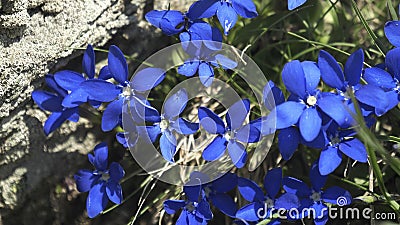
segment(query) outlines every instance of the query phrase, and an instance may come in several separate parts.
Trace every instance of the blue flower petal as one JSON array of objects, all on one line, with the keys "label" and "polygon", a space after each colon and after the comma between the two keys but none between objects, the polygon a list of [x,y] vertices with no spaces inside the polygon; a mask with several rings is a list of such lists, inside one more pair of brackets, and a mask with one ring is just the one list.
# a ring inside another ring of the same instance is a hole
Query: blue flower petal
[{"label": "blue flower petal", "polygon": [[92,171],[86,170],[79,170],[77,174],[74,175],[74,178],[76,182],[78,192],[88,192],[95,183],[99,180],[100,176],[96,175],[94,175]]},{"label": "blue flower petal", "polygon": [[76,112],[77,109],[73,108],[74,109],[69,109],[65,111],[61,112],[53,112],[48,118],[45,122],[44,126],[43,128],[46,135],[48,135],[56,129],[61,126],[61,124],[65,121],[72,115]]},{"label": "blue flower petal", "polygon": [[264,199],[264,194],[261,188],[253,181],[252,180],[240,177],[238,179],[238,189],[241,194],[243,197],[245,199],[250,202],[261,201]]},{"label": "blue flower petal", "polygon": [[334,57],[327,52],[323,50],[321,50],[318,57],[318,65],[321,71],[322,79],[328,86],[342,90],[344,89],[344,74],[341,68]]},{"label": "blue flower petal", "polygon": [[54,74],[54,78],[58,85],[64,89],[67,90],[72,91],[78,88],[79,88],[80,83],[81,83],[86,80],[85,79],[82,75],[76,72],[67,70],[63,70],[65,71],[60,71]]},{"label": "blue flower petal", "polygon": [[317,225],[325,225],[328,220],[328,209],[327,205],[324,204],[320,202],[316,202],[311,206],[313,210],[314,208],[315,213],[314,218],[314,224]]},{"label": "blue flower petal", "polygon": [[106,192],[109,199],[111,201],[116,204],[121,204],[121,203],[123,199],[122,189],[120,185],[120,184],[117,183],[112,181],[110,181],[106,183]]},{"label": "blue flower petal", "polygon": [[225,132],[225,125],[222,119],[217,115],[213,112],[207,108],[203,107],[200,107],[198,111],[198,115],[200,122],[202,126],[208,133],[213,134],[224,134]]},{"label": "blue flower petal", "polygon": [[83,57],[82,64],[84,73],[91,79],[93,79],[95,75],[95,53],[93,49],[92,45],[89,44],[86,49]]},{"label": "blue flower petal", "polygon": [[384,29],[385,35],[391,44],[397,47],[399,47],[400,45],[400,38],[399,25],[399,21],[389,21],[385,23]]},{"label": "blue flower petal", "polygon": [[193,3],[190,7],[187,13],[187,17],[192,20],[194,20],[203,18],[207,18],[211,17],[215,15],[219,5],[220,5],[220,1],[218,0],[201,0]]},{"label": "blue flower petal", "polygon": [[123,97],[119,99],[110,103],[107,107],[103,113],[101,126],[102,130],[106,132],[111,130],[118,126],[121,120],[122,110],[122,108],[124,101]]},{"label": "blue flower petal", "polygon": [[339,145],[339,150],[352,159],[360,162],[365,163],[367,162],[367,154],[366,149],[364,145],[361,141],[356,138],[353,139],[345,140],[341,143]]},{"label": "blue flower petal", "polygon": [[229,155],[232,161],[237,168],[241,168],[245,165],[247,158],[247,153],[244,146],[240,143],[236,141],[231,141],[233,140],[229,141],[227,147]]},{"label": "blue flower petal", "polygon": [[179,210],[185,206],[186,204],[184,200],[167,200],[163,202],[165,212],[169,214],[174,214]]},{"label": "blue flower petal", "polygon": [[235,215],[237,211],[237,205],[236,205],[234,200],[228,195],[226,194],[220,193],[211,196],[211,200],[214,206],[220,210],[220,211],[226,215],[231,216],[229,217],[235,218]]},{"label": "blue flower petal", "polygon": [[317,103],[320,109],[330,117],[337,123],[341,126],[350,124],[353,119],[351,115],[346,107],[344,103],[335,96],[329,95],[326,96],[321,98],[319,98]]},{"label": "blue flower petal", "polygon": [[274,107],[278,105],[283,103],[285,100],[285,98],[281,89],[275,85],[272,81],[269,81],[265,86],[263,90],[263,102],[266,108],[271,111]]},{"label": "blue flower petal", "polygon": [[304,4],[307,0],[288,0],[288,10],[292,10]]},{"label": "blue flower petal", "polygon": [[42,110],[46,110],[52,112],[60,112],[64,109],[63,108],[61,104],[63,100],[62,98],[52,93],[45,91],[40,90],[36,90],[32,92],[32,98],[35,102]]},{"label": "blue flower petal", "polygon": [[337,204],[340,203],[340,206],[348,205],[351,204],[352,200],[351,194],[349,192],[342,188],[340,187],[334,186],[327,189],[323,192],[321,197],[325,202],[333,204]]},{"label": "blue flower petal", "polygon": [[100,71],[98,77],[98,79],[105,80],[111,79],[112,77],[112,75],[109,69],[108,65],[104,66],[103,66]]},{"label": "blue flower petal", "polygon": [[184,15],[181,12],[173,10],[169,10],[163,17],[160,22],[160,29],[167,35],[174,35],[179,33],[184,29],[184,25],[183,24],[185,21]]},{"label": "blue flower petal", "polygon": [[261,135],[260,131],[257,127],[256,125],[250,123],[245,125],[239,129],[237,131],[235,136],[237,139],[238,140],[245,143],[254,143],[259,141],[261,137]]},{"label": "blue flower petal", "polygon": [[112,83],[106,81],[95,79],[93,80],[89,80],[85,81],[80,84],[80,88],[86,91],[88,94],[91,100],[93,100],[103,102],[108,102],[112,101],[121,93],[122,89]]},{"label": "blue flower petal", "polygon": [[197,60],[192,60],[184,62],[184,64],[178,67],[178,73],[187,77],[190,77],[195,75],[199,67],[199,61]]},{"label": "blue flower petal", "polygon": [[226,115],[226,119],[227,125],[230,130],[235,130],[241,127],[247,116],[249,112],[250,108],[250,102],[248,99],[244,99],[236,102],[230,106],[228,110]]},{"label": "blue flower petal", "polygon": [[304,73],[305,77],[306,85],[306,89],[308,92],[309,93],[313,93],[317,87],[320,81],[321,73],[321,72],[316,63],[311,61],[305,61],[300,63],[303,68]]},{"label": "blue flower petal", "polygon": [[398,62],[400,61],[400,48],[395,48],[387,52],[385,60],[385,63],[390,74],[391,74],[398,80],[400,80],[400,66]]},{"label": "blue flower petal", "polygon": [[388,100],[384,91],[380,88],[376,86],[372,85],[364,85],[359,89],[355,92],[355,96],[360,102],[373,107],[375,108],[375,112],[377,116],[380,116],[387,112],[386,111],[386,110],[389,104]]},{"label": "blue flower petal", "polygon": [[300,202],[298,197],[297,196],[297,195],[290,193],[285,193],[278,198],[276,199],[274,207],[278,209],[284,209],[289,210],[296,209],[300,206]]},{"label": "blue flower petal", "polygon": [[323,186],[324,188],[327,178],[328,177],[320,174],[318,163],[314,163],[311,168],[310,171],[310,175],[309,175],[314,191],[320,191]]},{"label": "blue flower petal", "polygon": [[276,129],[281,129],[289,127],[297,123],[305,108],[305,105],[297,102],[288,101],[281,104],[276,107],[271,113],[272,114],[275,110],[276,112]]},{"label": "blue flower petal", "polygon": [[254,221],[258,221],[263,218],[261,218],[259,217],[259,213],[261,215],[267,215],[266,211],[265,213],[264,205],[259,202],[253,202],[239,209],[236,214],[236,217],[244,220],[253,222]]},{"label": "blue flower petal", "polygon": [[185,108],[188,101],[188,96],[187,91],[183,88],[182,88],[172,95],[166,99],[163,106],[165,118],[170,120],[178,116]]},{"label": "blue flower petal", "polygon": [[[199,202],[199,198],[202,191],[202,188],[200,183],[198,182],[200,181],[195,181],[193,182],[191,179],[191,182],[192,186],[187,186],[186,184],[183,188],[183,190],[189,201],[194,202]],[[195,184],[196,184],[197,185],[192,185]],[[197,182],[195,183],[194,182]]]},{"label": "blue flower petal", "polygon": [[228,143],[226,139],[223,136],[219,135],[218,136],[214,138],[214,139],[204,150],[202,154],[202,157],[207,161],[213,161],[219,159],[224,153],[226,149]]},{"label": "blue flower petal", "polygon": [[230,6],[227,2],[222,2],[220,6],[218,7],[217,12],[217,16],[220,23],[224,31],[225,36],[226,35],[229,33],[230,29],[232,29],[236,23],[238,18],[237,19],[237,14],[234,8]]},{"label": "blue flower petal", "polygon": [[194,123],[190,122],[183,118],[178,118],[171,126],[179,133],[185,135],[193,134],[197,132],[199,128],[199,123]]},{"label": "blue flower petal", "polygon": [[89,193],[86,204],[87,208],[87,211],[89,218],[94,218],[104,210],[108,202],[108,200],[106,192],[104,182],[100,182],[92,187]]},{"label": "blue flower petal", "polygon": [[[65,97],[62,102],[62,106],[69,108],[77,107],[82,104],[88,101],[89,96],[87,92],[84,90],[80,88],[76,89],[66,96]],[[99,104],[101,104],[100,102]]]},{"label": "blue flower petal", "polygon": [[212,211],[211,211],[209,203],[204,199],[202,199],[197,206],[196,215],[197,216],[206,220],[211,220],[213,217]]},{"label": "blue flower petal", "polygon": [[54,75],[50,74],[46,74],[45,76],[45,80],[48,87],[55,91],[58,95],[63,96],[65,96],[69,93],[59,85],[57,83],[55,80]]},{"label": "blue flower petal", "polygon": [[108,66],[109,70],[113,76],[114,79],[122,85],[125,86],[125,84],[128,79],[128,66],[125,58],[123,53],[122,52],[117,46],[113,45],[111,45],[109,49],[108,58]]},{"label": "blue flower petal", "polygon": [[212,189],[218,193],[225,193],[232,190],[233,189],[237,186],[238,178],[236,174],[232,173],[227,173],[212,182]]},{"label": "blue flower petal", "polygon": [[296,194],[297,196],[301,198],[305,198],[310,196],[311,192],[310,188],[302,181],[292,177],[284,177],[282,181],[282,185],[285,191],[288,193]]},{"label": "blue flower petal", "polygon": [[136,91],[143,92],[147,91],[153,88],[162,82],[165,77],[166,73],[165,70],[158,68],[146,68],[136,73],[132,80],[131,84],[133,89]]},{"label": "blue flower petal", "polygon": [[253,18],[258,16],[258,15],[255,4],[254,4],[252,0],[232,0],[232,5],[236,12],[236,13],[245,18]]},{"label": "blue flower petal", "polygon": [[300,132],[302,136],[305,140],[309,142],[313,140],[317,137],[320,132],[322,123],[322,121],[321,117],[316,109],[317,108],[309,107],[311,108],[306,108],[303,112],[299,120],[299,126]]},{"label": "blue flower petal", "polygon": [[388,104],[384,111],[388,111],[392,109],[398,105],[399,101],[399,95],[396,90],[391,91],[385,92],[387,100],[388,100]]},{"label": "blue flower petal", "polygon": [[202,64],[201,62],[198,69],[199,73],[199,77],[201,82],[205,87],[209,87],[212,84],[214,75],[214,71],[213,67],[212,67],[207,63],[203,62]]},{"label": "blue flower petal", "polygon": [[279,150],[284,160],[288,160],[290,159],[297,148],[300,142],[300,134],[296,127],[289,127],[284,129],[283,129],[279,131],[278,138],[278,142]]},{"label": "blue flower petal", "polygon": [[[155,125],[153,126],[145,126],[147,127],[140,126],[136,127],[138,128],[138,133],[143,136],[144,135],[146,135],[145,138],[146,140],[146,137],[153,143],[155,142],[158,136],[161,132],[160,126],[159,125]],[[144,128],[145,128],[145,131],[141,129]]]},{"label": "blue flower petal", "polygon": [[338,151],[337,147],[328,146],[328,147],[321,151],[321,152],[318,164],[321,175],[327,175],[331,173],[339,166],[342,161],[342,154]]},{"label": "blue flower petal", "polygon": [[94,150],[94,154],[95,158],[93,162],[93,164],[98,171],[104,171],[107,169],[108,163],[108,147],[106,143],[104,142],[101,143],[95,146]]},{"label": "blue flower petal", "polygon": [[282,79],[288,91],[296,95],[301,98],[306,95],[306,81],[304,71],[301,63],[297,60],[293,60],[293,61],[286,63],[282,71]]},{"label": "blue flower petal", "polygon": [[268,196],[272,199],[274,199],[278,193],[281,187],[282,177],[282,169],[280,168],[275,168],[268,171],[264,179],[264,188],[267,192]]},{"label": "blue flower petal", "polygon": [[364,74],[363,77],[368,83],[369,84],[377,86],[386,89],[392,89],[396,87],[396,83],[390,74],[384,70],[377,67],[371,67],[373,68],[368,68],[364,70]]},{"label": "blue flower petal", "polygon": [[[180,215],[176,222],[176,225],[186,225],[190,224],[188,216],[191,214],[186,210],[183,210]],[[196,224],[195,222],[194,224]]]},{"label": "blue flower petal", "polygon": [[165,160],[166,160],[172,163],[174,162],[174,156],[176,152],[176,141],[175,137],[172,133],[172,132],[166,130],[166,131],[163,132],[160,139],[160,145],[161,153]]},{"label": "blue flower petal", "polygon": [[110,179],[116,183],[117,183],[124,177],[125,173],[125,172],[120,164],[115,162],[112,162],[109,168],[109,171]]},{"label": "blue flower petal", "polygon": [[351,54],[346,62],[344,69],[344,73],[347,81],[348,81],[349,85],[354,86],[360,83],[360,77],[362,72],[364,60],[364,53],[362,49],[360,49]]},{"label": "blue flower petal", "polygon": [[233,69],[237,67],[237,62],[236,62],[225,56],[221,54],[216,54],[214,58],[213,63],[218,66],[218,65],[222,67],[222,68],[226,70],[229,69]]},{"label": "blue flower petal", "polygon": [[153,122],[160,122],[161,120],[160,114],[158,112],[155,108],[150,105],[144,100],[140,99],[136,96],[132,96],[130,100],[131,107],[131,111],[134,117],[132,118],[138,123],[143,123],[144,121]]}]

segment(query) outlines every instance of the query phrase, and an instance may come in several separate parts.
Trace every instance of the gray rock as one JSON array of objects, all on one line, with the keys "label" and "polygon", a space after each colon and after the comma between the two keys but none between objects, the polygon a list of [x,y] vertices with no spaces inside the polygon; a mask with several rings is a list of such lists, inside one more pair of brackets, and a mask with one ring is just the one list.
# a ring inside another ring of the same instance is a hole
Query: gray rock
[{"label": "gray rock", "polygon": [[[45,73],[60,69],[77,56],[82,54],[81,50],[75,49],[85,47],[89,42],[97,47],[103,46],[112,39],[112,43],[122,43],[122,49],[131,55],[144,56],[153,52],[158,48],[168,43],[168,38],[161,38],[160,32],[155,29],[143,20],[145,10],[158,9],[167,9],[169,1],[155,1],[151,4],[144,1],[106,0],[0,0],[0,163],[0,220],[7,221],[6,216],[13,214],[12,210],[18,210],[25,213],[30,207],[22,207],[27,200],[36,205],[31,207],[51,207],[49,206],[39,206],[41,197],[36,195],[33,199],[29,199],[33,192],[39,195],[43,195],[43,191],[39,191],[43,185],[47,185],[45,190],[52,191],[60,180],[69,177],[88,159],[84,156],[100,141],[100,129],[82,117],[78,123],[66,122],[56,131],[47,138],[42,131],[42,125],[47,118],[48,114],[38,109],[31,100],[32,91],[43,86]],[[171,1],[171,8],[185,10],[189,1]],[[32,217],[21,217],[14,223],[25,224]],[[46,211],[52,212],[53,208],[36,208],[31,212]],[[38,220],[34,224],[49,224]]]}]

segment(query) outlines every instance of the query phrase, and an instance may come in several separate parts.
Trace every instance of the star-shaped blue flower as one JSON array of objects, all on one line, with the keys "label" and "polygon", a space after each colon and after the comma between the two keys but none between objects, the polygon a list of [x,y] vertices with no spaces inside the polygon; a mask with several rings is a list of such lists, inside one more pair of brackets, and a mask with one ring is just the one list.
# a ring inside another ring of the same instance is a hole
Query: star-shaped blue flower
[{"label": "star-shaped blue flower", "polygon": [[363,77],[368,83],[372,85],[380,88],[384,90],[384,91],[370,93],[370,98],[373,99],[373,98],[388,104],[381,110],[381,114],[386,112],[395,107],[399,103],[400,99],[399,91],[400,87],[400,68],[398,63],[400,59],[400,48],[394,48],[386,54],[385,64],[382,69],[382,67],[374,67],[365,69]]},{"label": "star-shaped blue flower", "polygon": [[[388,102],[386,93],[381,89],[373,85],[360,85],[360,79],[362,72],[364,59],[364,55],[361,48],[350,55],[344,67],[344,72],[333,56],[323,50],[320,51],[318,59],[318,65],[321,71],[322,79],[327,85],[336,89],[339,95],[343,96],[345,102],[349,108],[355,113],[354,107],[349,95],[348,91],[352,92],[360,103],[364,113],[368,114],[368,110],[365,110],[364,104],[371,107],[375,108],[375,114],[380,116],[386,112],[389,103]],[[346,128],[352,126],[355,121],[351,119],[345,124],[341,124],[341,127]]]},{"label": "star-shaped blue flower", "polygon": [[308,61],[302,62],[294,60],[284,65],[282,73],[282,79],[287,89],[291,94],[287,102],[282,103],[278,105],[271,112],[267,119],[263,121],[263,126],[270,127],[276,120],[276,129],[282,129],[290,127],[294,125],[298,125],[301,134],[305,141],[309,142],[314,140],[321,131],[323,116],[325,114],[341,125],[348,124],[352,118],[340,97],[336,96],[332,93],[321,92],[317,89],[320,79],[321,73],[315,62]]},{"label": "star-shaped blue flower", "polygon": [[151,126],[146,126],[147,133],[149,138],[150,138],[151,142],[155,142],[158,136],[161,134],[160,141],[160,147],[162,155],[164,159],[172,163],[174,162],[174,156],[176,152],[176,139],[174,135],[174,131],[178,133],[183,135],[187,135],[195,133],[199,128],[199,124],[190,122],[183,118],[179,117],[179,116],[185,108],[188,101],[188,97],[187,93],[185,89],[181,89],[175,93],[165,100],[164,107],[164,112],[162,115],[158,115],[154,122],[156,122]]},{"label": "star-shaped blue flower", "polygon": [[246,143],[251,143],[258,142],[260,138],[260,133],[254,124],[249,124],[243,125],[243,124],[250,110],[250,103],[248,99],[244,99],[235,103],[229,108],[225,119],[227,123],[227,127],[221,118],[209,109],[204,107],[200,107],[198,113],[201,125],[209,134],[218,134],[214,139],[204,150],[202,155],[205,160],[210,161],[216,160],[222,157],[227,149],[230,157],[232,161],[237,168],[241,168],[245,165],[247,157],[247,153],[244,146],[241,142]]},{"label": "star-shaped blue flower", "polygon": [[191,186],[185,186],[184,188],[184,192],[187,196],[187,200],[166,200],[164,203],[164,208],[167,214],[175,214],[178,210],[182,209],[182,211],[177,221],[176,220],[176,225],[206,225],[208,221],[212,219],[213,215],[208,202],[206,198],[204,193],[198,185],[193,188],[185,188],[186,187],[193,187]]},{"label": "star-shaped blue flower", "polygon": [[90,154],[88,156],[90,163],[95,167],[95,171],[85,170],[81,170],[73,177],[76,181],[78,191],[83,192],[89,192],[89,194],[86,202],[88,215],[92,219],[104,210],[109,200],[116,204],[120,204],[123,198],[121,185],[119,183],[125,173],[123,169],[119,163],[112,162],[108,168],[108,148],[106,143],[99,143],[94,150],[94,155]]},{"label": "star-shaped blue flower", "polygon": [[122,110],[124,102],[128,102],[130,109],[131,107],[135,122],[140,123],[145,120],[152,121],[156,120],[157,110],[150,106],[149,104],[141,94],[148,91],[159,84],[165,77],[165,71],[158,68],[145,68],[137,73],[131,83],[128,79],[128,67],[124,56],[120,49],[116,46],[112,45],[109,50],[108,59],[108,67],[113,79],[119,83],[117,84],[104,80],[96,79],[87,80],[78,85],[89,95],[90,99],[102,102],[110,102],[103,114],[102,121],[102,131],[109,131],[121,123]]},{"label": "star-shaped blue flower", "polygon": [[48,73],[45,77],[46,82],[47,86],[54,92],[50,92],[41,90],[36,90],[32,92],[32,98],[39,107],[43,110],[48,111],[52,113],[46,121],[43,128],[46,135],[48,135],[56,129],[61,126],[61,124],[67,120],[78,122],[79,118],[79,111],[78,107],[73,107],[69,108],[62,105],[63,101],[68,94],[67,90],[58,85],[54,78],[54,76]]},{"label": "star-shaped blue flower", "polygon": [[195,19],[190,19],[186,17],[186,15],[179,11],[173,10],[152,10],[145,15],[146,20],[154,26],[162,30],[165,34],[169,36],[179,34],[181,41],[196,40],[207,40],[219,42],[222,42],[222,35],[220,31],[216,28],[211,26],[207,23],[201,20]]},{"label": "star-shaped blue flower", "polygon": [[252,0],[201,0],[192,4],[188,11],[187,16],[192,20],[211,17],[217,15],[219,21],[224,30],[226,36],[236,23],[239,15],[245,18],[253,18],[258,16],[257,10],[255,5]]},{"label": "star-shaped blue flower", "polygon": [[317,225],[323,225],[327,222],[328,218],[328,211],[326,203],[337,204],[340,199],[341,203],[341,206],[350,204],[352,200],[350,193],[344,189],[336,186],[331,187],[325,190],[322,190],[326,183],[327,177],[320,174],[317,163],[314,163],[311,168],[309,177],[311,181],[312,187],[309,187],[302,181],[292,177],[284,177],[282,182],[284,190],[288,193],[296,194],[300,198],[301,205],[298,210],[300,214],[298,215],[289,215],[295,219],[300,219],[308,216],[307,213],[311,210],[303,210],[309,208],[316,213],[314,215],[314,223]]},{"label": "star-shaped blue flower", "polygon": [[300,203],[298,198],[295,194],[291,193],[287,193],[283,194],[279,197],[277,197],[282,185],[282,172],[281,168],[276,168],[268,171],[264,179],[264,187],[267,192],[265,196],[263,191],[254,181],[244,178],[238,178],[238,187],[239,191],[244,198],[251,203],[245,206],[238,210],[236,217],[244,220],[253,222],[265,219],[270,219],[274,213],[274,210],[281,209],[290,210],[299,207]]}]

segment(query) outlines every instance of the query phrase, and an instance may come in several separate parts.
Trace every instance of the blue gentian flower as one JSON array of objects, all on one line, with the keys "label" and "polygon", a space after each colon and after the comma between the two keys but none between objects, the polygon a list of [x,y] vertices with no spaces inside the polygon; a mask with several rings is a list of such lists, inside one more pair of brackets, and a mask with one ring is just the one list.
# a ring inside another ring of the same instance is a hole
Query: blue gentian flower
[{"label": "blue gentian flower", "polygon": [[390,43],[396,47],[400,47],[400,31],[399,24],[400,26],[400,21],[387,21],[384,27],[384,32],[386,37],[389,41]]},{"label": "blue gentian flower", "polygon": [[352,159],[363,163],[367,163],[367,154],[366,149],[363,143],[358,139],[353,136],[356,134],[353,130],[339,130],[336,123],[332,122],[329,126],[326,131],[326,146],[321,152],[318,165],[319,165],[319,172],[323,175],[327,175],[334,171],[338,167],[342,161],[342,154],[346,155]]},{"label": "blue gentian flower", "polygon": [[236,217],[246,221],[257,221],[265,219],[270,219],[274,213],[274,210],[283,209],[288,210],[299,207],[300,203],[298,197],[293,193],[287,193],[283,194],[279,197],[277,197],[280,191],[282,182],[282,172],[281,168],[276,168],[268,171],[265,177],[264,182],[264,187],[267,192],[265,195],[261,188],[253,181],[245,178],[238,178],[238,189],[241,194],[245,199],[251,203],[245,206],[238,210]]},{"label": "blue gentian flower", "polygon": [[[325,51],[321,50],[318,59],[318,65],[321,71],[322,79],[327,85],[336,89],[339,95],[343,96],[350,110],[353,108],[348,91],[352,91],[358,101],[364,104],[375,108],[375,113],[379,116],[385,113],[388,103],[386,96],[383,90],[373,85],[360,85],[360,77],[361,77],[364,59],[364,55],[361,48],[350,55],[344,67],[344,72],[340,66],[332,55]],[[347,124],[341,124],[343,128],[349,127],[354,124],[354,120],[350,119]],[[355,110],[353,110],[354,114]]]},{"label": "blue gentian flower", "polygon": [[[208,221],[212,219],[213,215],[209,205],[203,191],[198,186],[193,188],[184,188],[184,192],[187,196],[187,200],[166,200],[164,203],[164,208],[167,214],[175,214],[178,210],[183,209],[175,225],[206,225]],[[190,186],[184,186],[187,187],[192,187]]]},{"label": "blue gentian flower", "polygon": [[192,20],[211,17],[217,15],[219,21],[224,30],[226,36],[236,23],[239,15],[245,18],[253,18],[258,16],[257,10],[255,5],[252,0],[201,0],[192,4],[188,11],[187,16]]},{"label": "blue gentian flower", "polygon": [[237,206],[234,200],[226,193],[232,190],[237,186],[238,178],[235,173],[227,173],[210,182],[210,177],[207,175],[196,171],[191,174],[189,183],[193,186],[184,186],[185,193],[187,193],[189,197],[191,193],[198,193],[200,189],[204,194],[205,198],[209,201],[224,214],[230,217],[235,218],[237,210]]},{"label": "blue gentian flower", "polygon": [[80,83],[80,88],[86,91],[90,98],[90,99],[102,102],[110,102],[103,114],[102,121],[102,131],[109,131],[121,123],[122,110],[124,102],[128,102],[135,120],[139,123],[143,122],[145,120],[154,121],[154,115],[158,114],[156,109],[150,106],[141,93],[148,91],[160,83],[165,77],[165,71],[158,68],[145,68],[137,73],[130,83],[128,79],[128,67],[124,56],[120,49],[116,46],[112,45],[109,50],[108,57],[108,69],[114,79],[118,84],[111,83],[111,82],[99,79],[91,79]]},{"label": "blue gentian flower", "polygon": [[[350,193],[342,188],[335,186],[329,188],[325,190],[321,190],[325,185],[327,178],[328,177],[320,174],[318,164],[314,163],[311,168],[309,178],[310,176],[312,187],[309,187],[302,181],[292,177],[284,177],[282,183],[284,190],[288,193],[296,194],[300,200],[301,204],[299,209],[300,215],[288,215],[293,219],[300,219],[308,216],[308,212],[315,212],[314,217],[314,223],[317,225],[323,225],[327,222],[328,218],[328,207],[325,203],[337,204],[339,200],[344,200],[340,202],[341,206],[350,204],[352,200]],[[304,210],[306,209],[312,209],[310,210]]]},{"label": "blue gentian flower", "polygon": [[165,100],[164,107],[164,112],[161,116],[158,115],[154,122],[156,122],[151,126],[146,126],[147,133],[149,138],[150,138],[151,142],[155,142],[158,136],[161,134],[160,141],[160,147],[162,155],[164,159],[172,163],[174,162],[174,156],[176,152],[176,139],[174,135],[174,130],[178,133],[183,135],[187,135],[195,133],[199,128],[199,124],[190,122],[183,118],[179,117],[179,116],[185,108],[188,101],[188,97],[187,93],[185,89],[181,89],[175,93]]},{"label": "blue gentian flower", "polygon": [[395,48],[386,53],[385,66],[382,68],[377,66],[375,67],[365,69],[363,76],[363,78],[370,84],[381,88],[386,92],[382,93],[370,93],[370,97],[372,98],[374,97],[379,99],[384,98],[387,102],[386,108],[382,109],[382,114],[395,107],[399,102],[400,98],[399,94],[400,82],[400,68],[398,63],[400,59],[400,48]]},{"label": "blue gentian flower", "polygon": [[112,162],[108,168],[108,148],[106,143],[99,143],[94,150],[94,155],[90,154],[88,156],[90,163],[95,167],[95,171],[85,170],[81,170],[73,177],[76,181],[78,191],[83,192],[89,192],[87,200],[87,210],[89,218],[93,218],[104,210],[109,200],[116,204],[120,204],[123,198],[121,185],[119,183],[125,173],[123,169],[119,163]]},{"label": "blue gentian flower", "polygon": [[[182,44],[189,44],[193,43],[193,49],[188,50],[184,50],[190,55],[190,59],[186,60],[183,65],[178,67],[178,73],[187,77],[194,76],[198,70],[200,80],[205,87],[209,87],[212,84],[214,76],[214,67],[221,66],[221,68],[226,70],[229,69],[233,69],[237,66],[236,62],[221,54],[216,54],[216,51],[210,49],[204,46],[200,46],[200,48],[196,48],[197,43],[190,41]],[[202,42],[207,45],[206,41]],[[212,45],[210,43],[208,46]]]},{"label": "blue gentian flower", "polygon": [[307,0],[288,0],[288,10],[293,10],[298,7],[304,4]]},{"label": "blue gentian flower", "polygon": [[86,77],[79,73],[72,71],[68,70],[60,71],[54,74],[54,77],[57,83],[63,88],[70,92],[64,99],[62,103],[64,107],[70,107],[68,108],[76,107],[88,101],[92,106],[98,108],[101,104],[101,102],[92,100],[90,98],[86,91],[80,87],[81,83],[86,80],[98,79],[105,80],[111,78],[111,76],[107,66],[104,66],[100,71],[98,78],[95,78],[95,54],[92,46],[89,44],[86,49],[83,57],[82,64],[83,70]]},{"label": "blue gentian flower", "polygon": [[219,159],[224,155],[226,148],[232,161],[237,168],[241,168],[246,164],[247,154],[244,145],[239,142],[248,143],[253,143],[259,141],[260,131],[252,124],[243,125],[244,120],[245,120],[250,109],[250,103],[248,99],[244,99],[235,103],[229,108],[225,119],[227,123],[227,127],[221,118],[209,109],[204,107],[200,107],[198,113],[201,125],[209,134],[218,134],[214,139],[204,150],[202,155],[205,160],[212,161]]},{"label": "blue gentian flower", "polygon": [[276,123],[276,129],[283,129],[298,124],[301,134],[305,141],[311,141],[315,139],[321,131],[322,123],[322,115],[325,113],[340,125],[347,124],[351,117],[351,116],[340,99],[332,93],[327,93],[321,92],[316,88],[320,80],[321,72],[315,63],[308,61],[302,62],[295,60],[285,64],[282,73],[282,79],[288,91],[292,94],[289,98],[289,101],[277,105],[276,108],[272,110],[267,120],[263,121],[263,126],[267,127],[271,125],[271,121]]},{"label": "blue gentian flower", "polygon": [[74,122],[78,122],[79,118],[79,111],[78,107],[71,107],[73,108],[64,107],[62,104],[63,101],[68,94],[67,90],[58,85],[54,78],[53,74],[46,74],[45,78],[47,86],[54,92],[50,92],[41,90],[36,90],[32,92],[32,98],[39,107],[43,110],[48,111],[52,113],[46,121],[43,128],[46,135],[48,135],[56,129],[61,126],[61,124],[67,120]]},{"label": "blue gentian flower", "polygon": [[180,38],[182,42],[190,40],[192,41],[197,40],[209,40],[218,42],[222,42],[222,35],[220,31],[216,28],[211,26],[207,23],[201,20],[195,19],[190,19],[186,17],[186,15],[179,11],[173,10],[152,10],[145,15],[146,20],[154,26],[162,30],[165,34],[170,36],[173,35],[180,34]]}]

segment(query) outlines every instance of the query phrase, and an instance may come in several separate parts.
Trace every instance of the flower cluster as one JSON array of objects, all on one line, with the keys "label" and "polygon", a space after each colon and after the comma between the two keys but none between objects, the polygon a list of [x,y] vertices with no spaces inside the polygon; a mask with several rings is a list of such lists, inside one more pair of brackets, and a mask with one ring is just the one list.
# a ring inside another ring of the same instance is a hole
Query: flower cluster
[{"label": "flower cluster", "polygon": [[[327,222],[327,203],[336,204],[338,198],[344,198],[347,204],[351,204],[352,198],[349,192],[337,186],[324,189],[327,177],[341,165],[344,157],[365,164],[369,159],[364,145],[357,137],[357,112],[361,110],[361,115],[367,125],[372,125],[375,118],[385,114],[399,103],[400,62],[400,50],[396,47],[387,53],[385,63],[364,69],[364,51],[360,49],[351,54],[342,68],[335,58],[328,51],[320,50],[317,61],[306,61],[292,60],[284,65],[281,75],[287,94],[271,81],[264,85],[263,104],[270,114],[247,123],[251,110],[250,99],[240,99],[228,107],[223,119],[209,108],[201,106],[194,110],[199,121],[191,121],[182,115],[190,99],[186,89],[180,89],[165,99],[162,113],[154,107],[146,94],[163,81],[168,71],[161,68],[147,67],[137,72],[135,76],[129,79],[128,65],[125,56],[117,46],[111,45],[108,54],[108,64],[102,68],[96,77],[95,54],[92,46],[88,45],[83,57],[83,74],[72,71],[63,71],[46,75],[46,81],[49,91],[37,90],[32,93],[32,98],[40,108],[52,113],[43,126],[47,136],[67,120],[77,122],[80,116],[79,112],[85,105],[102,110],[101,129],[106,133],[118,127],[115,139],[126,148],[134,147],[140,139],[153,143],[159,143],[160,153],[167,163],[174,165],[177,153],[177,137],[196,134],[201,128],[214,138],[204,149],[201,156],[206,161],[217,161],[227,154],[236,168],[240,169],[246,165],[249,151],[246,146],[250,143],[258,143],[266,136],[277,133],[279,150],[284,160],[289,161],[300,144],[317,151],[320,157],[311,167],[310,173],[311,187],[294,177],[284,177],[280,167],[267,170],[262,188],[254,181],[231,173],[221,174],[217,180],[199,172],[193,172],[188,183],[183,188],[185,200],[166,200],[163,205],[167,214],[174,214],[182,210],[176,224],[205,224],[213,218],[212,206],[235,220],[237,224],[251,224],[263,220],[271,220],[269,224],[279,224],[280,220],[275,217],[278,209],[284,210],[290,220],[301,219],[308,215],[292,215],[291,210],[313,209],[315,224],[322,225]],[[214,79],[214,70],[218,68],[224,71],[234,70],[239,63],[221,54],[223,35],[228,35],[240,16],[244,18],[253,18],[258,15],[255,4],[250,0],[198,0],[184,13],[173,10],[154,10],[146,13],[146,20],[167,35],[178,35],[183,49],[188,55],[183,64],[175,68],[178,74],[191,77],[197,74],[204,87],[210,87]],[[108,168],[108,148],[104,142],[95,147],[94,154],[89,154],[89,161],[95,167],[95,171],[81,170],[74,176],[79,192],[89,192],[87,203],[88,216],[93,218],[105,209],[109,200],[117,204],[122,203],[122,189],[119,183],[125,173],[120,164],[113,162]],[[385,26],[385,34],[393,45],[400,48],[400,37],[398,33],[398,21],[390,21]],[[239,207],[232,195],[235,188],[248,203]],[[307,0],[288,0],[288,8],[292,10],[304,4]],[[214,17],[218,19],[223,31],[212,26],[203,19]],[[129,123],[122,123],[123,116],[128,119]]]}]

